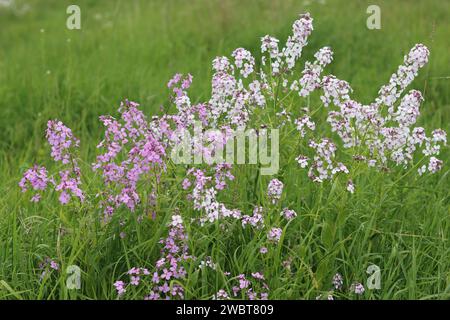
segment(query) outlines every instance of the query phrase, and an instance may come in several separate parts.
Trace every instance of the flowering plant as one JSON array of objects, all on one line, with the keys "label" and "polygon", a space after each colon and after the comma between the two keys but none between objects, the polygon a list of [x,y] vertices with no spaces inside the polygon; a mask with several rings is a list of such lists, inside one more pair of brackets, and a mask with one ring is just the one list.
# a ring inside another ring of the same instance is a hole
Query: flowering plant
[{"label": "flowering plant", "polygon": [[[375,170],[389,171],[398,166],[402,169],[415,168],[421,174],[438,172],[444,164],[437,157],[446,142],[446,133],[441,128],[428,133],[424,128],[415,126],[423,97],[418,90],[405,91],[429,59],[429,50],[422,44],[416,44],[404,58],[404,62],[381,89],[373,103],[365,105],[353,99],[350,84],[330,74],[324,75],[326,68],[333,60],[333,51],[327,46],[315,52],[314,60],[305,62],[304,69],[299,71],[299,60],[313,30],[313,18],[308,14],[303,14],[293,24],[291,33],[282,49],[278,39],[266,35],[261,40],[261,60],[259,64],[251,53],[242,47],[234,50],[230,57],[216,57],[212,64],[213,71],[210,98],[205,102],[194,104],[188,94],[193,79],[191,75],[177,74],[166,84],[170,91],[170,104],[175,107],[175,113],[166,113],[148,119],[140,109],[138,103],[126,100],[119,106],[120,119],[101,115],[100,120],[105,128],[104,139],[96,146],[101,152],[91,167],[103,182],[102,188],[92,193],[82,189],[82,178],[77,152],[80,142],[61,121],[48,121],[46,136],[51,148],[51,157],[64,167],[55,174],[50,174],[47,168],[36,165],[26,171],[19,184],[23,191],[33,190],[32,201],[38,202],[46,189],[52,188],[59,193],[59,200],[63,205],[75,200],[82,202],[91,194],[96,195],[88,200],[102,210],[107,222],[115,213],[143,211],[157,213],[159,198],[170,193],[173,185],[182,190],[186,200],[185,210],[194,210],[198,215],[190,221],[203,227],[218,225],[224,229],[234,221],[257,237],[262,237],[268,247],[281,245],[284,227],[297,217],[297,213],[288,207],[283,200],[285,189],[283,173],[268,182],[264,197],[241,207],[222,201],[223,195],[232,191],[232,184],[237,181],[233,163],[209,161],[223,148],[232,137],[231,131],[244,127],[255,127],[259,136],[269,127],[281,130],[283,161],[296,161],[299,169],[291,175],[306,175],[315,183],[321,184],[329,180],[340,184],[350,193],[357,193],[357,166],[363,164]],[[161,259],[155,263],[153,270],[133,267],[128,272],[130,279],[126,281],[118,280],[114,285],[120,297],[131,287],[137,287],[146,279],[147,299],[183,298],[186,270],[183,265],[190,257],[185,226],[189,218],[181,213],[173,214],[166,239],[161,240]],[[252,280],[242,273],[235,280],[240,284],[232,286],[232,293],[222,289],[216,293],[215,298],[241,297],[264,299],[268,297],[268,287],[262,274],[252,271]],[[195,154],[207,161],[179,167],[169,155],[193,131],[198,121],[204,127],[218,130],[188,141]],[[359,283],[352,287],[355,293],[363,295],[364,287]],[[333,282],[336,289],[342,285],[342,278],[336,277]],[[253,281],[255,286],[265,292],[257,293],[253,287]],[[268,249],[264,247],[260,254],[265,254]],[[275,216],[268,214],[272,211],[278,211]]]}]

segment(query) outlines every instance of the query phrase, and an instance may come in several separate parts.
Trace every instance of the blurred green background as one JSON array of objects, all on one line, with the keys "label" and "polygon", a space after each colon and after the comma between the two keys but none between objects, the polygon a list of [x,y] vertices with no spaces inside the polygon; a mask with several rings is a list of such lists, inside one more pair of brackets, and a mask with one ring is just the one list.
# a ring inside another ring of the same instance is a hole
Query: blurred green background
[{"label": "blurred green background", "polygon": [[[45,163],[49,159],[44,137],[45,122],[51,118],[58,118],[71,127],[82,142],[83,152],[91,153],[102,132],[97,115],[115,112],[121,99],[127,98],[140,102],[147,114],[158,112],[161,105],[167,103],[166,81],[176,72],[192,73],[194,79],[191,100],[207,100],[210,92],[211,60],[218,55],[229,55],[234,48],[245,47],[258,56],[261,36],[268,34],[279,37],[283,43],[291,29],[291,25],[299,13],[310,11],[314,19],[314,30],[303,56],[310,58],[317,49],[323,46],[331,46],[335,53],[334,61],[326,71],[350,82],[355,91],[353,96],[366,103],[373,100],[380,86],[386,82],[402,61],[403,57],[415,43],[422,42],[431,49],[431,60],[411,87],[424,91],[425,101],[422,107],[423,116],[420,121],[428,128],[441,127],[448,131],[450,91],[449,43],[450,25],[450,1],[434,0],[359,1],[303,0],[264,1],[260,0],[198,0],[188,1],[86,0],[82,1],[48,0],[2,0],[0,7],[0,127],[0,154],[2,182],[8,181],[8,187],[15,186],[21,166],[28,166],[35,161]],[[66,25],[66,7],[75,3],[81,7],[81,30],[67,30]],[[381,9],[381,30],[369,30],[366,26],[368,4],[378,4]],[[86,159],[93,159],[93,155],[88,154]]]}]

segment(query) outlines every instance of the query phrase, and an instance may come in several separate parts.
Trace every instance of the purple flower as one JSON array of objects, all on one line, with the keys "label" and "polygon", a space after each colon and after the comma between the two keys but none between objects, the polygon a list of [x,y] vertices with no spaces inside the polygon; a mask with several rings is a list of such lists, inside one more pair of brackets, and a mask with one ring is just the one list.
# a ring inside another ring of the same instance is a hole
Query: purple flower
[{"label": "purple flower", "polygon": [[293,210],[287,209],[289,208],[284,208],[281,213],[280,215],[284,216],[286,218],[284,219],[290,220],[294,219],[297,215],[297,213]]},{"label": "purple flower", "polygon": [[56,262],[52,260],[50,263],[50,268],[54,269],[55,270],[59,270],[59,266],[57,262],[56,264]]},{"label": "purple flower", "polygon": [[278,242],[280,240],[282,233],[282,229],[280,228],[273,228],[269,231],[268,235],[268,239],[269,241]]},{"label": "purple flower", "polygon": [[138,286],[140,282],[140,277],[138,276],[131,276],[130,279],[130,284],[136,286]]},{"label": "purple flower", "polygon": [[269,184],[268,186],[268,190],[267,192],[269,197],[274,205],[281,197],[281,196],[283,189],[283,183],[277,179],[272,179]]},{"label": "purple flower", "polygon": [[126,288],[126,284],[122,281],[117,281],[114,283],[114,287],[116,288],[118,295],[121,295],[125,293],[126,291],[125,286]]}]

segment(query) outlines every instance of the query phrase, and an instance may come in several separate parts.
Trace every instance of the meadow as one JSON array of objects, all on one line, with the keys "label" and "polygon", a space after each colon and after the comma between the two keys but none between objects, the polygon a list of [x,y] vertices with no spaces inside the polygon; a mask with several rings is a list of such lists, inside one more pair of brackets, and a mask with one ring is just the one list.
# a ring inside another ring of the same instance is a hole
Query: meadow
[{"label": "meadow", "polygon": [[[258,65],[261,58],[261,38],[267,34],[279,38],[281,47],[292,32],[292,24],[302,13],[309,12],[314,20],[314,28],[299,60],[298,79],[306,61],[314,61],[314,53],[328,45],[335,54],[321,75],[331,74],[348,82],[353,89],[352,98],[364,104],[373,102],[415,43],[423,43],[430,51],[429,60],[406,90],[418,89],[423,97],[417,124],[429,133],[436,128],[450,131],[449,2],[437,0],[401,1],[376,1],[381,9],[381,30],[368,30],[366,9],[373,1],[259,1],[255,0],[133,1],[23,1],[15,1],[14,7],[0,6],[0,195],[0,299],[143,299],[153,291],[152,276],[162,255],[161,247],[175,238],[189,257],[178,257],[184,272],[165,283],[187,299],[207,299],[225,297],[248,299],[254,294],[271,299],[426,299],[450,299],[449,151],[444,144],[438,158],[444,162],[439,172],[420,175],[416,171],[424,162],[418,153],[408,168],[394,165],[378,170],[363,164],[339,143],[337,157],[348,166],[356,190],[349,192],[348,180],[343,173],[321,183],[313,182],[295,160],[300,151],[308,150],[308,143],[288,130],[280,139],[280,171],[274,176],[261,176],[257,165],[237,165],[230,170],[235,179],[226,181],[226,191],[217,190],[220,203],[249,215],[262,206],[265,224],[261,229],[242,226],[241,220],[235,219],[199,224],[204,212],[193,207],[188,187],[182,188],[188,167],[165,162],[166,168],[141,185],[142,201],[133,211],[122,205],[105,221],[102,195],[110,186],[90,168],[101,152],[96,146],[104,138],[104,126],[98,116],[109,115],[119,118],[118,108],[125,99],[137,102],[147,118],[175,112],[172,89],[166,85],[175,73],[192,74],[193,80],[188,94],[193,105],[211,98],[212,61],[217,56],[229,56],[237,47],[245,48],[253,54]],[[26,170],[37,163],[56,173],[65,165],[52,160],[45,134],[48,120],[61,120],[80,141],[76,165],[81,169],[84,201],[75,199],[64,205],[56,193],[46,192],[39,202],[31,202],[29,193],[22,193],[19,183]],[[324,108],[319,93],[313,93],[308,99],[284,100],[296,119],[302,107],[314,110],[316,137],[339,138],[326,122],[328,109]],[[81,30],[68,30],[66,7],[74,2],[81,7]],[[251,125],[258,128],[280,118],[268,103]],[[367,267],[379,266],[380,289],[369,289]],[[80,269],[80,289],[68,289],[69,265]],[[268,184],[275,178],[283,183],[281,198],[268,192]],[[285,207],[294,210],[297,217],[286,220],[280,213]],[[280,227],[281,236],[271,235],[272,227]],[[233,292],[235,286],[253,289]],[[359,283],[365,290],[354,290]]]}]

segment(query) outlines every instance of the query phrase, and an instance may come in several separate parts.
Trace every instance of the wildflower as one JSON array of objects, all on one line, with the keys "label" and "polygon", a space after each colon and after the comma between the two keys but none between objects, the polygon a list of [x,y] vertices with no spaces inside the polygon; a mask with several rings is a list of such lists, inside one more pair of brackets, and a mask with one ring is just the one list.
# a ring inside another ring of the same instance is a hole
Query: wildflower
[{"label": "wildflower", "polygon": [[237,48],[239,49],[234,50],[231,56],[235,58],[235,64],[237,68],[245,79],[246,78],[253,72],[255,61],[253,57],[250,52],[242,48]]},{"label": "wildflower", "polygon": [[268,251],[266,247],[261,247],[260,250],[261,255],[262,254],[266,254]]},{"label": "wildflower", "polygon": [[271,58],[277,58],[279,54],[278,44],[279,40],[273,37],[267,35],[261,38],[261,52],[263,53],[268,52]]},{"label": "wildflower", "polygon": [[285,217],[285,219],[290,220],[294,219],[297,215],[297,213],[293,210],[287,209],[289,208],[284,208],[280,214],[281,215]]},{"label": "wildflower", "polygon": [[336,290],[341,290],[343,285],[343,278],[341,274],[337,273],[333,276],[332,282],[333,286]]},{"label": "wildflower", "polygon": [[326,65],[330,64],[333,58],[333,53],[329,47],[323,47],[313,56],[317,59],[312,63],[306,61],[304,70],[302,72],[302,76],[298,82],[298,84],[296,83],[291,86],[291,89],[296,90],[299,84],[301,88],[298,92],[300,96],[305,97],[309,95],[313,91],[321,87],[321,74],[323,69]]},{"label": "wildflower", "polygon": [[143,299],[148,300],[159,300],[160,298],[160,297],[159,293],[152,291],[150,291],[150,294]]},{"label": "wildflower", "polygon": [[184,179],[182,183],[182,187],[184,190],[188,189],[191,185],[191,181],[190,183],[189,179],[185,178],[187,179]]},{"label": "wildflower", "polygon": [[322,81],[322,85],[323,95],[320,97],[325,106],[327,108],[332,101],[335,106],[341,106],[345,101],[349,100],[349,95],[352,90],[348,82],[337,79],[335,76],[331,75],[329,76],[325,76]]},{"label": "wildflower", "polygon": [[282,229],[280,228],[273,228],[269,231],[268,235],[268,239],[269,241],[278,242],[280,240],[282,232]]},{"label": "wildflower", "polygon": [[429,162],[428,169],[431,173],[435,173],[441,169],[442,167],[443,162],[440,160],[434,157],[431,157]]},{"label": "wildflower", "polygon": [[255,207],[253,211],[253,216],[244,215],[241,220],[242,222],[242,226],[244,227],[248,224],[249,224],[257,229],[261,229],[264,225],[264,221],[262,213],[263,213],[263,208],[261,207]]},{"label": "wildflower", "polygon": [[317,182],[321,182],[327,179],[331,179],[335,175],[340,172],[348,174],[349,172],[345,165],[341,163],[337,163],[334,161],[335,153],[337,149],[336,145],[329,139],[323,137],[318,144],[314,140],[310,140],[309,145],[311,148],[315,149],[316,153],[314,160],[309,169],[308,175],[313,181]]},{"label": "wildflower", "polygon": [[173,274],[166,269],[163,269],[161,276],[162,279],[170,280],[170,279],[172,275]]},{"label": "wildflower", "polygon": [[267,193],[273,204],[275,204],[281,197],[282,192],[283,188],[283,183],[277,179],[272,179],[269,183]]},{"label": "wildflower", "polygon": [[60,161],[64,164],[68,164],[71,159],[71,154],[69,150],[70,147],[77,147],[79,144],[79,140],[74,137],[70,128],[66,127],[61,121],[55,120],[49,120],[47,124],[46,137],[48,141],[51,146],[51,155],[55,161]]},{"label": "wildflower", "polygon": [[217,265],[213,262],[211,257],[206,257],[204,261],[203,259],[200,263],[199,268],[202,269],[206,267],[208,267],[214,270],[217,268]]},{"label": "wildflower", "polygon": [[130,284],[136,286],[138,286],[140,282],[140,277],[138,276],[131,276]]},{"label": "wildflower", "polygon": [[264,281],[264,277],[261,273],[257,272],[252,274],[252,278],[247,278],[245,274],[240,274],[235,278],[238,283],[232,287],[232,291],[234,298],[240,293],[244,295],[247,299],[251,300],[255,300],[259,299],[264,300],[268,298],[268,292],[269,288]]},{"label": "wildflower", "polygon": [[233,180],[234,176],[230,172],[232,167],[230,164],[226,163],[221,163],[216,166],[215,171],[215,188],[218,190],[223,190],[226,186],[226,180]]},{"label": "wildflower", "polygon": [[303,117],[296,119],[294,122],[296,125],[297,130],[300,132],[301,137],[304,137],[306,133],[305,128],[305,127],[312,131],[316,130],[315,129],[315,124],[309,116],[303,116]]},{"label": "wildflower", "polygon": [[171,226],[176,227],[180,225],[182,225],[183,221],[180,215],[175,215],[171,217],[173,218],[172,219]]},{"label": "wildflower", "polygon": [[258,272],[256,272],[251,274],[253,278],[260,280],[265,280],[264,276],[262,276],[264,275]]},{"label": "wildflower", "polygon": [[162,293],[167,294],[170,290],[170,288],[167,282],[164,282],[163,285],[158,287],[159,291]]},{"label": "wildflower", "polygon": [[50,268],[54,269],[55,270],[59,270],[59,266],[57,262],[56,264],[56,262],[52,260],[50,263]]},{"label": "wildflower", "polygon": [[356,294],[361,295],[363,294],[365,290],[364,286],[360,283],[353,283],[351,287],[351,290]]},{"label": "wildflower", "polygon": [[447,142],[447,135],[445,131],[441,129],[437,129],[432,132],[432,138],[433,142],[438,143],[436,142],[441,142],[445,145]]},{"label": "wildflower", "polygon": [[221,289],[215,294],[214,298],[218,300],[226,300],[230,299],[228,294],[225,290]]},{"label": "wildflower", "polygon": [[399,67],[396,73],[394,73],[389,81],[389,84],[385,85],[381,88],[376,102],[379,104],[384,104],[388,106],[392,106],[405,88],[411,83],[413,79],[417,76],[419,69],[423,67],[428,61],[429,51],[423,44],[416,44],[404,59],[404,64]]},{"label": "wildflower", "polygon": [[52,270],[59,271],[59,264],[55,261],[48,257],[47,256],[44,260],[39,263],[39,269],[43,271],[42,272],[40,276],[40,279],[43,279],[46,275],[50,274],[51,269]]},{"label": "wildflower", "polygon": [[300,15],[299,19],[294,22],[292,30],[294,35],[288,37],[285,47],[282,52],[286,60],[286,66],[288,69],[292,69],[296,61],[301,55],[303,47],[307,44],[307,39],[313,30],[312,21],[313,20],[308,13]]},{"label": "wildflower", "polygon": [[35,196],[34,194],[30,200],[32,202],[39,202],[41,198],[41,195],[39,194],[35,194]]},{"label": "wildflower", "polygon": [[347,186],[347,191],[348,191],[353,194],[355,190],[355,187],[351,179],[349,181],[348,179]]},{"label": "wildflower", "polygon": [[[46,189],[50,180],[48,177],[48,173],[46,168],[35,165],[24,173],[23,178],[20,180],[19,185],[23,192],[27,192],[29,185],[35,191],[42,191]],[[39,193],[33,194],[32,202],[38,202],[41,197]]]},{"label": "wildflower", "polygon": [[114,286],[116,289],[119,296],[125,293],[126,291],[125,286],[126,288],[126,284],[122,281],[116,281],[114,284]]},{"label": "wildflower", "polygon": [[305,156],[300,155],[294,160],[296,160],[301,168],[306,168],[308,166],[308,162],[309,158]]}]

